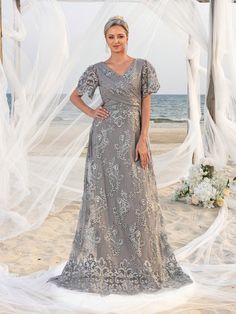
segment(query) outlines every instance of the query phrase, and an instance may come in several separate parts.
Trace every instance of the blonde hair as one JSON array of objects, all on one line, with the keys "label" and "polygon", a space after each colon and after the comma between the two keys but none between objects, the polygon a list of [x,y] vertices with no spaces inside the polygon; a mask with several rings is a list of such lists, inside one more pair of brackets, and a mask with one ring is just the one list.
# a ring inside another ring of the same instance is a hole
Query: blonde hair
[{"label": "blonde hair", "polygon": [[106,37],[106,33],[109,28],[116,25],[122,26],[125,29],[127,36],[129,32],[129,28],[127,23],[122,16],[116,15],[118,16],[114,16],[110,18],[107,22],[104,27],[104,34]]}]

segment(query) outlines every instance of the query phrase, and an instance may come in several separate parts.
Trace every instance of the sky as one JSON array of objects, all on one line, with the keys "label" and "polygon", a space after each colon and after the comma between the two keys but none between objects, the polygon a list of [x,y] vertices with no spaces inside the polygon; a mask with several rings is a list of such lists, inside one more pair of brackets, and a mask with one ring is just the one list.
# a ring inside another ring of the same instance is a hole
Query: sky
[{"label": "sky", "polygon": [[[158,27],[157,33],[155,40],[150,48],[150,52],[147,56],[153,62],[156,69],[161,87],[159,91],[160,94],[187,94],[187,88],[186,63],[186,58],[182,43],[177,33],[161,22]],[[70,29],[73,40],[77,39],[81,25],[87,26],[98,10],[101,6],[101,3],[86,3],[64,2],[62,1],[61,3],[69,24]],[[209,4],[203,4],[197,3],[201,17],[206,29],[208,29],[208,18]],[[202,74],[200,83],[201,89],[201,93],[205,92],[206,76]],[[206,55],[203,53],[201,59],[202,65],[206,67],[207,61]],[[132,42],[132,31],[129,36]],[[133,57],[138,57],[137,55]]]},{"label": "sky", "polygon": [[[159,23],[155,39],[150,47],[147,59],[150,59],[153,63],[156,69],[161,87],[159,91],[160,94],[187,94],[187,88],[186,63],[186,57],[184,47],[178,34],[162,22]],[[71,41],[78,42],[83,30],[87,28],[96,15],[102,4],[97,2],[84,3],[83,1],[74,2],[66,1],[60,1],[64,13],[67,21],[70,38]],[[209,19],[208,15],[209,8],[209,4],[205,3],[199,3],[196,1],[206,31],[208,31],[208,27]],[[143,52],[141,47],[140,54],[133,55],[132,52],[132,29],[129,36],[131,44],[127,53],[133,57],[142,57]],[[206,86],[206,75],[201,73],[201,82],[200,80],[201,93],[204,94]],[[206,68],[207,62],[207,57],[204,51],[201,56],[201,65]],[[10,7],[8,5],[9,1],[5,0],[4,15],[9,14]],[[236,18],[236,4],[235,6],[234,14]],[[94,38],[88,38],[92,43]],[[105,51],[105,41],[102,46]],[[30,49],[31,42],[27,43]],[[121,15],[125,17],[124,10]],[[110,57],[108,54],[106,58]]]}]

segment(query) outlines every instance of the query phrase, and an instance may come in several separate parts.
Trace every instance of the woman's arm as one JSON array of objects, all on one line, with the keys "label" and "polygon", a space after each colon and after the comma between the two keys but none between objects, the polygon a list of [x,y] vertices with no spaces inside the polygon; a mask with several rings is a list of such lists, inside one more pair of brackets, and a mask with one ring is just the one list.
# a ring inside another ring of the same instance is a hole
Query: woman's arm
[{"label": "woman's arm", "polygon": [[143,98],[142,102],[141,121],[141,128],[140,139],[146,141],[148,137],[149,125],[150,120],[151,104],[151,94],[149,94]]},{"label": "woman's arm", "polygon": [[71,95],[70,98],[70,100],[73,104],[74,105],[79,109],[89,116],[92,117],[93,117],[94,111],[92,108],[85,104],[83,100],[81,98],[76,91],[77,90],[74,90]]},{"label": "woman's arm", "polygon": [[76,90],[76,88],[72,93],[70,97],[70,101],[79,109],[89,116],[93,118],[97,117],[100,118],[105,118],[109,115],[108,111],[104,108],[100,106],[98,107],[99,108],[93,109],[84,102],[78,94]]},{"label": "woman's arm", "polygon": [[149,129],[150,114],[151,108],[151,94],[149,94],[144,97],[142,101],[141,118],[141,130],[139,140],[136,146],[136,156],[135,160],[136,160],[138,159],[138,155],[140,155],[141,164],[142,168],[146,169],[148,165],[150,159],[150,155],[147,146],[148,135]]}]

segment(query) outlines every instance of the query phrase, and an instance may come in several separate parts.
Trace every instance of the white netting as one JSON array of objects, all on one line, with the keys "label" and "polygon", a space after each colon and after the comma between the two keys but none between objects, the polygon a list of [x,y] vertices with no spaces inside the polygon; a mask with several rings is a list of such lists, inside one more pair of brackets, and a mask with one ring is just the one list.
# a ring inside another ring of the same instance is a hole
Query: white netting
[{"label": "white netting", "polygon": [[210,12],[210,18],[211,22],[210,29],[214,23],[214,28],[209,32],[213,34],[210,39],[209,50],[209,67],[212,63],[212,73],[208,68],[208,86],[210,86],[210,75],[212,75],[212,81],[214,82],[215,106],[213,121],[210,115],[209,111],[206,107],[205,122],[205,134],[206,152],[213,157],[216,163],[221,167],[225,165],[229,158],[235,163],[236,159],[235,139],[236,129],[236,106],[235,91],[234,87],[236,83],[236,68],[234,51],[236,47],[235,44],[232,15],[233,5],[231,1],[215,1],[213,8]]},{"label": "white netting", "polygon": [[[61,4],[55,0],[46,1],[24,0],[22,4],[22,16],[18,13],[13,2],[7,4],[14,14],[3,22],[4,46],[4,61],[0,71],[0,120],[0,157],[1,165],[0,188],[0,239],[5,240],[16,236],[28,230],[39,228],[50,212],[61,210],[64,206],[72,201],[80,201],[82,194],[84,163],[85,159],[81,154],[87,142],[92,119],[86,116],[75,108],[71,115],[69,124],[59,123],[62,114],[68,110],[68,101],[80,75],[88,65],[106,58],[103,31],[104,24],[110,16],[118,14],[125,16],[130,26],[129,55],[140,57],[156,56],[152,44],[157,38],[157,30],[160,22],[166,23],[181,37],[183,50],[187,59],[188,86],[190,111],[190,117],[187,136],[181,145],[166,153],[153,157],[159,187],[165,186],[176,181],[187,174],[192,161],[193,151],[197,161],[203,154],[202,138],[200,130],[200,118],[199,75],[203,68],[200,63],[200,51],[207,53],[208,41],[195,1],[180,0],[172,1],[164,0],[154,1],[104,1],[94,15],[88,16],[89,23],[81,30],[76,41],[71,38]],[[175,252],[179,260],[191,273],[196,282],[191,288],[150,296],[145,295],[128,297],[110,296],[105,299],[98,296],[59,290],[55,287],[45,286],[45,280],[61,270],[63,264],[37,274],[18,278],[10,274],[6,266],[1,267],[0,296],[0,304],[5,313],[37,313],[64,313],[70,310],[82,313],[108,313],[115,308],[115,313],[149,313],[156,313],[183,303],[187,298],[192,297],[179,311],[195,309],[195,305],[214,311],[226,306],[232,307],[236,299],[231,287],[235,278],[235,254],[232,253],[230,265],[224,258],[224,252],[228,252],[235,244],[235,222],[233,214],[236,207],[234,200],[230,200],[230,214],[226,205],[221,210],[208,231]],[[232,3],[228,0],[215,0],[215,26],[210,51],[214,52],[212,56],[216,106],[216,125],[211,119],[207,110],[205,115],[204,142],[205,153],[212,156],[219,166],[225,166],[229,155],[234,162],[236,149],[235,136],[235,97],[234,92],[236,70],[235,65],[235,42],[232,21]],[[83,96],[92,108],[101,104],[101,97],[96,93],[92,101]],[[7,90],[13,94],[13,100],[10,114],[6,97]],[[158,55],[150,60],[156,65]],[[65,300],[71,302],[62,309]],[[188,229],[188,224],[182,227]]]},{"label": "white netting", "polygon": [[[80,155],[87,141],[89,128],[92,120],[76,109],[69,125],[59,127],[52,123],[53,119],[64,110],[68,109],[68,98],[76,84],[76,81],[86,66],[104,58],[105,46],[103,35],[104,21],[119,10],[128,19],[132,35],[130,39],[130,50],[135,54],[142,50],[141,58],[147,55],[155,36],[145,37],[145,49],[143,49],[143,39],[140,34],[155,32],[162,16],[168,21],[174,19],[174,24],[180,27],[184,19],[184,28],[189,24],[189,33],[196,34],[195,38],[206,45],[205,33],[201,35],[196,25],[201,29],[202,25],[199,15],[195,13],[194,6],[184,2],[185,10],[171,5],[170,1],[164,1],[131,4],[115,2],[116,3],[105,2],[89,26],[81,35],[78,43],[71,42],[68,36],[66,23],[60,6],[55,1],[44,1],[40,2],[28,1],[23,2],[23,19],[25,28],[19,14],[15,13],[19,22],[18,33],[8,25],[5,43],[4,62],[4,67],[10,90],[15,92],[10,124],[6,124],[12,140],[3,145],[4,172],[1,178],[2,185],[1,194],[2,227],[0,237],[2,239],[9,238],[29,229],[38,227],[47,216],[50,211],[57,209],[55,199],[61,199],[60,208],[72,200],[80,200],[82,189],[83,167],[79,168],[84,160],[79,161]],[[192,155],[194,150],[201,145],[201,137],[197,115],[199,109],[198,70],[198,55],[193,54],[191,46],[187,50],[187,58],[192,61],[191,68],[197,74],[193,77],[189,74],[189,86],[191,86],[191,110],[196,113],[191,115],[189,133],[184,143],[173,151],[155,158],[156,171],[160,179],[158,183],[160,187],[176,181],[186,174],[192,161]],[[21,45],[20,61],[16,56],[17,66],[11,62],[15,54],[16,49],[12,43],[12,38],[19,40],[23,39],[25,34],[24,28],[29,29],[25,38]],[[101,101],[100,96],[96,94],[90,106],[97,106]],[[97,50],[96,56],[86,53],[93,48],[90,46],[95,46]],[[28,51],[29,41],[34,49]],[[70,178],[77,172],[77,179]],[[69,92],[63,94],[65,86]],[[189,37],[183,34],[184,41]],[[2,136],[6,136],[6,132],[2,131]],[[3,98],[6,91],[2,90]],[[8,108],[5,100],[4,107]],[[94,37],[95,32],[100,35]],[[87,39],[92,37],[92,42]]]}]

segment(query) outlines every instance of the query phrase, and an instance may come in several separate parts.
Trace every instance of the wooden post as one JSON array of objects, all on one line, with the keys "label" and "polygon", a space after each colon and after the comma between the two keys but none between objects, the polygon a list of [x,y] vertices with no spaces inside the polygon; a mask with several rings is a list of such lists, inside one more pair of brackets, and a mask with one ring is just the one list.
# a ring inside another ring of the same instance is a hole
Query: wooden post
[{"label": "wooden post", "polygon": [[210,54],[208,57],[209,67],[210,70],[209,75],[209,84],[207,94],[207,100],[206,98],[207,107],[212,118],[214,122],[216,122],[215,111],[215,88],[213,78],[213,53],[212,49],[213,45],[213,39],[214,21],[215,23],[214,14],[214,9],[215,5],[214,0],[211,0],[210,5],[211,21],[210,21],[212,26],[211,27],[211,32],[209,35],[209,39],[211,47]]},{"label": "wooden post", "polygon": [[2,34],[2,1],[0,0],[0,59],[2,63],[3,61],[3,49]]},{"label": "wooden post", "polygon": [[[209,111],[209,113],[213,121],[216,122],[215,111],[215,89],[213,77],[213,53],[212,49],[213,45],[213,32],[215,19],[214,18],[214,14],[215,0],[198,0],[198,2],[200,2],[205,3],[210,2],[210,13],[211,21],[210,19],[211,27],[211,31],[209,34],[209,45],[211,45],[210,53],[208,55],[208,59],[209,79],[209,83],[206,98],[206,104]],[[236,0],[234,0],[235,3]]]},{"label": "wooden post", "polygon": [[17,8],[19,11],[20,13],[21,11],[21,5],[20,0],[16,0],[16,4]]},{"label": "wooden post", "polygon": [[[192,115],[191,117],[190,104],[190,95],[189,78],[189,68],[191,68],[191,65],[192,61],[193,60],[189,59],[187,61],[188,65],[187,63],[188,79],[187,89],[188,99],[188,119],[190,119],[191,121]],[[190,46],[191,45],[192,37],[190,34],[188,37],[188,46]],[[193,151],[192,160],[192,164],[195,164],[195,154]],[[187,125],[187,134],[189,131],[189,125]]]},{"label": "wooden post", "polygon": [[[18,75],[20,76],[21,69],[20,66],[20,61],[21,57],[20,53],[21,48],[21,44],[20,42],[16,42],[15,45],[15,50],[14,54],[15,54],[14,58],[15,63],[15,67]],[[16,4],[16,6],[19,12],[21,12],[21,4],[20,0],[15,0]],[[17,28],[17,26],[14,20],[14,27]]]},{"label": "wooden post", "polygon": [[[21,71],[21,53],[20,55],[21,46],[20,42],[15,42],[14,45],[14,64],[16,71],[16,72],[20,79]],[[11,114],[10,112],[11,117],[14,117],[14,114],[15,110],[14,105],[16,97],[14,90],[12,93],[12,99]],[[14,0],[16,4],[16,6],[19,12],[21,12],[21,4],[20,0]],[[14,21],[14,28],[18,27],[15,24],[15,19]]]}]

